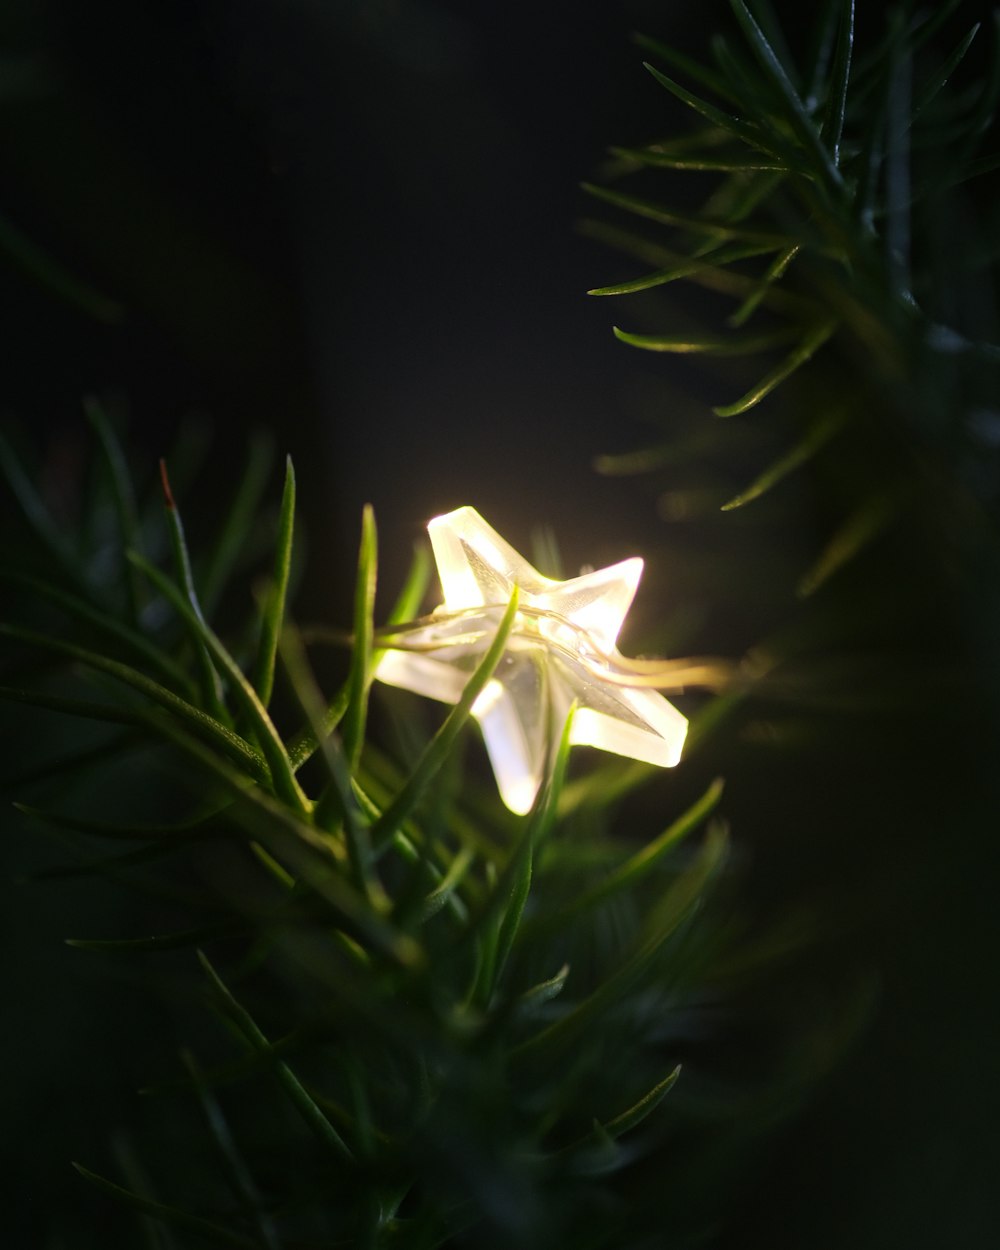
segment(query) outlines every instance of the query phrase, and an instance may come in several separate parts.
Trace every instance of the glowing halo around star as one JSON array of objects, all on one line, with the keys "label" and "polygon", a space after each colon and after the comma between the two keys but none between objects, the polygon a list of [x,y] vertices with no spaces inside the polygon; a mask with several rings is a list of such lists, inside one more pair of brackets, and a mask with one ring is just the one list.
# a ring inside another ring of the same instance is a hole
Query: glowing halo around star
[{"label": "glowing halo around star", "polygon": [[431,520],[428,527],[445,603],[411,629],[380,659],[375,676],[381,681],[448,703],[456,703],[492,639],[515,586],[519,588],[518,612],[502,658],[471,711],[480,724],[502,799],[509,809],[521,815],[530,810],[541,785],[553,737],[560,733],[572,704],[577,704],[570,734],[571,743],[590,746],[655,765],[670,767],[678,763],[689,722],[659,691],[643,688],[633,675],[640,665],[621,656],[615,644],[640,579],[644,562],[637,557],[563,582],[543,577],[468,505]]}]

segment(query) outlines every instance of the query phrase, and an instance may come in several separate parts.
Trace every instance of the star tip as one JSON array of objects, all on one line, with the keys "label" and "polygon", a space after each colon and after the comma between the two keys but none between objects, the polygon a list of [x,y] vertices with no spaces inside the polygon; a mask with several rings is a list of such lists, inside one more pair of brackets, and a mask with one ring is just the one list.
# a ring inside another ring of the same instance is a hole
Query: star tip
[{"label": "star tip", "polygon": [[161,489],[165,507],[172,512],[176,510],[176,504],[172,491],[165,458],[161,457],[159,460],[159,469]]},{"label": "star tip", "polygon": [[450,510],[446,513],[440,514],[431,519],[428,525],[437,525],[445,522],[462,515],[479,515],[476,509],[470,505],[465,504]]},{"label": "star tip", "polygon": [[463,506],[435,516],[430,519],[427,523],[427,530],[431,532],[442,527],[453,523],[455,518],[461,514],[470,510],[467,505]]},{"label": "star tip", "polygon": [[532,810],[540,787],[531,780],[525,779],[512,784],[508,783],[501,792],[501,798],[508,810],[519,816],[525,816]]},{"label": "star tip", "polygon": [[645,562],[642,556],[632,556],[621,562],[621,567],[625,573],[626,577],[636,586],[640,580],[644,569]]}]

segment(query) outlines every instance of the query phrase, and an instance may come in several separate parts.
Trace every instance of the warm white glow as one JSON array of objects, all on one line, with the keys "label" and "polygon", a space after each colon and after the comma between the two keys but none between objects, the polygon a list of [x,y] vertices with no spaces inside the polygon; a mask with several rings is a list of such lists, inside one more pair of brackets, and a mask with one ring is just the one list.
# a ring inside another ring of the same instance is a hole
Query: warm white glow
[{"label": "warm white glow", "polygon": [[480,719],[484,718],[497,706],[504,695],[503,685],[494,678],[490,680],[474,702],[472,709],[473,714]]},{"label": "warm white glow", "polygon": [[469,506],[432,519],[428,526],[445,604],[405,638],[406,649],[386,651],[376,670],[377,679],[449,703],[457,702],[468,679],[488,647],[514,586],[520,588],[519,610],[501,663],[474,705],[503,801],[521,815],[530,809],[541,785],[546,763],[572,703],[577,702],[571,741],[661,766],[674,766],[679,760],[688,722],[657,690],[630,687],[609,679],[617,662],[625,664],[615,644],[641,576],[643,560],[636,558],[562,582],[543,577]]}]

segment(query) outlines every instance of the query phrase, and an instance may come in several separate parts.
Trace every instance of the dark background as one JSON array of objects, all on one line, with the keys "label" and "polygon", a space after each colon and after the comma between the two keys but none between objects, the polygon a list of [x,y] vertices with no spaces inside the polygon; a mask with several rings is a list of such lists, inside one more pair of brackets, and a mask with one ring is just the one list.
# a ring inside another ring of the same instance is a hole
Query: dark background
[{"label": "dark background", "polygon": [[118,390],[134,412],[133,438],[158,455],[184,413],[210,411],[222,445],[236,455],[247,431],[263,424],[298,458],[311,534],[334,564],[352,546],[360,505],[371,500],[383,522],[389,553],[409,544],[428,516],[471,500],[504,531],[530,516],[579,534],[582,554],[599,534],[611,550],[645,511],[632,491],[595,479],[588,469],[596,451],[630,444],[618,392],[629,367],[610,337],[608,311],[583,296],[616,268],[574,237],[581,179],[594,173],[607,144],[648,129],[665,104],[627,39],[633,27],[654,22],[689,40],[705,9],[608,4],[582,15],[574,6],[271,3],[8,6],[11,81],[2,118],[8,216],[17,227],[116,304],[112,325],[57,312],[28,281],[7,280],[8,402],[71,425],[83,391]]},{"label": "dark background", "polygon": [[[639,27],[697,53],[729,10],[715,3],[507,4],[262,2],[46,4],[9,0],[0,13],[0,155],[5,185],[0,212],[9,246],[2,283],[4,421],[57,482],[85,445],[80,396],[99,393],[128,414],[128,443],[143,481],[186,421],[213,432],[205,469],[181,501],[193,540],[210,530],[256,428],[296,460],[309,561],[296,606],[303,618],[346,621],[361,504],[372,501],[381,526],[383,593],[391,598],[428,516],[470,502],[522,550],[539,524],[553,527],[568,570],[641,551],[650,558],[632,637],[672,636],[685,647],[738,655],[783,624],[823,615],[795,603],[791,587],[824,525],[835,485],[809,477],[763,519],[666,526],[654,484],[595,475],[594,455],[647,442],[648,379],[673,387],[682,421],[709,396],[710,383],[637,358],[609,334],[622,313],[584,291],[631,273],[620,259],[579,237],[573,223],[590,210],[577,183],[598,173],[607,144],[645,140],[679,122],[627,37]],[[848,698],[796,745],[768,740],[766,717],[719,741],[709,766],[731,778],[728,802],[752,916],[805,911],[822,936],[754,993],[736,994],[736,1021],[713,1062],[763,1080],[740,1043],[801,1063],[804,1088],[744,1114],[736,1095],[698,1128],[698,1148],[715,1139],[721,1179],[691,1178],[715,1212],[717,1245],[973,1245],[996,1224],[995,925],[993,719],[977,690],[957,580],[906,530],[841,592],[866,605],[867,633],[846,643],[908,678],[907,699],[896,705]],[[130,915],[111,887],[11,885],[6,917],[4,1178],[19,1246],[130,1245],[130,1217],[109,1211],[67,1171],[68,1156],[100,1166],[117,1125],[141,1137],[146,1110],[134,1099],[171,1018],[117,969],[61,947],[67,932],[128,931]],[[710,495],[742,485],[762,462],[762,445],[735,433],[731,452],[694,486]],[[19,832],[10,877],[45,858]],[[67,296],[34,247],[80,283]],[[939,660],[945,653],[963,670],[943,694]],[[865,680],[849,665],[844,692],[856,696]]]}]

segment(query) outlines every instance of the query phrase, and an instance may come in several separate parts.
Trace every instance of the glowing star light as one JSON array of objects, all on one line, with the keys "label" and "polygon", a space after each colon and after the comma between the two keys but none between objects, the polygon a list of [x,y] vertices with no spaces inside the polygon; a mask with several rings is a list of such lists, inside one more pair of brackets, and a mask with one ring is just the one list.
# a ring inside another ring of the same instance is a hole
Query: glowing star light
[{"label": "glowing star light", "polygon": [[519,588],[518,611],[502,658],[471,710],[480,724],[503,802],[519,815],[529,811],[541,785],[553,735],[560,734],[572,703],[576,704],[570,740],[663,767],[678,763],[688,722],[658,691],[629,686],[629,662],[617,651],[616,640],[638,584],[644,562],[638,557],[560,583],[542,576],[470,507],[464,507],[431,520],[428,529],[444,595],[444,605],[400,637],[399,648],[385,652],[375,675],[383,682],[449,703],[458,702],[467,681],[490,644],[515,586]]}]

